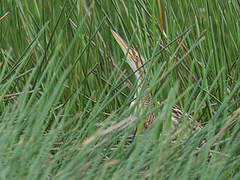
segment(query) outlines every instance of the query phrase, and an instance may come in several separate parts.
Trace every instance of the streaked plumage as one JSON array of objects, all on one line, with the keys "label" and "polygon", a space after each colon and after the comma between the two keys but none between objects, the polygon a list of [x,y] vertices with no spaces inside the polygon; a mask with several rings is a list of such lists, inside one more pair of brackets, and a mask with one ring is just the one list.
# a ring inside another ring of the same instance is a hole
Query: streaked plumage
[{"label": "streaked plumage", "polygon": [[[117,42],[120,46],[122,50],[127,57],[127,61],[129,65],[134,72],[138,82],[138,93],[139,93],[142,87],[142,81],[144,77],[144,71],[143,66],[142,66],[145,62],[144,58],[133,48],[129,48],[128,44],[118,35],[115,31],[111,30],[112,34]],[[183,115],[183,112],[182,112],[181,108],[176,105],[175,104],[172,108],[172,124],[173,128],[177,125],[179,124],[179,119],[181,119]],[[142,130],[145,130],[152,124],[155,119],[154,111],[147,116],[147,117],[144,124],[144,129]],[[140,106],[144,101],[143,109],[144,109],[151,103],[152,97],[153,96],[149,95],[148,96],[145,101],[143,100],[139,100],[138,103]],[[192,117],[190,115],[186,114],[184,114],[188,119],[190,121],[192,121]],[[134,100],[131,104],[132,105],[136,103]],[[135,93],[135,97],[136,99],[136,95]],[[191,123],[190,126],[191,128]]]}]

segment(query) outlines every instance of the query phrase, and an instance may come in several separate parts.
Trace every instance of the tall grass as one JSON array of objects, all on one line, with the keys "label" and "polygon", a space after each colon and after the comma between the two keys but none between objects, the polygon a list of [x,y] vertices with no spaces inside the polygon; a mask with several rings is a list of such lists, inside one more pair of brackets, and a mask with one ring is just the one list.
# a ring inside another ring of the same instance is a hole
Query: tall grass
[{"label": "tall grass", "polygon": [[[172,179],[239,179],[240,158],[239,154],[240,90],[239,61],[240,37],[239,4],[235,1],[164,1],[146,1],[142,0],[130,1],[86,1],[69,0],[61,1],[7,1],[0,2],[0,175],[0,179]],[[152,93],[154,112],[157,118],[151,128],[142,134],[141,128],[148,113],[153,112],[152,108],[146,109],[144,113],[140,113],[140,108],[130,107],[137,89],[136,79],[125,61],[126,58],[112,36],[110,29],[116,30],[130,45],[135,47],[146,59],[143,90],[138,94],[137,100]],[[186,119],[173,133],[170,125],[171,115],[171,106],[177,103],[185,112],[191,114],[195,123],[202,123],[203,129],[189,132]],[[130,139],[137,128],[134,138]]]}]

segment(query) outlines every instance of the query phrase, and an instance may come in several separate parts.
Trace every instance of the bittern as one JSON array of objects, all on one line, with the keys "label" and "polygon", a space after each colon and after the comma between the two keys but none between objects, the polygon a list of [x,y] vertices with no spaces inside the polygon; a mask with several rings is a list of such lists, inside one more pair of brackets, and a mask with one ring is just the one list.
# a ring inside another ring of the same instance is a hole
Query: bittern
[{"label": "bittern", "polygon": [[[141,91],[142,87],[142,83],[145,74],[143,66],[145,62],[145,60],[143,56],[139,54],[135,48],[130,48],[128,44],[118,35],[115,31],[111,30],[112,34],[117,42],[121,48],[126,57],[127,61],[127,62],[135,74],[138,83],[138,93]],[[179,106],[175,105],[172,108],[172,113],[171,115],[173,129],[178,123],[179,125],[179,120],[183,117],[183,112]],[[155,116],[153,112],[147,116],[147,117],[144,123],[144,127],[143,131],[147,129],[153,122],[155,120]],[[145,108],[150,103],[152,99],[152,95],[148,95],[146,101],[140,100],[138,102],[139,105],[144,105],[141,107]],[[191,116],[186,113],[184,115],[187,116],[188,121],[192,121],[192,120]],[[137,102],[133,101],[130,106]],[[136,94],[135,92],[134,98],[136,99]]]}]

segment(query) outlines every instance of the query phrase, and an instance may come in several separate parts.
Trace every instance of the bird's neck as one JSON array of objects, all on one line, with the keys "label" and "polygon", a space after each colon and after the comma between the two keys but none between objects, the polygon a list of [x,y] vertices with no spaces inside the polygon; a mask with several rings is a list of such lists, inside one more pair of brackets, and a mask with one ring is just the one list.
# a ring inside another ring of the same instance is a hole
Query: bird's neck
[{"label": "bird's neck", "polygon": [[144,70],[142,64],[143,61],[144,63],[144,59],[142,57],[142,61],[140,58],[135,61],[131,60],[133,59],[127,58],[127,61],[129,65],[134,73],[136,77],[136,79],[141,80],[143,79],[144,75]]},{"label": "bird's neck", "polygon": [[144,77],[144,73],[142,65],[142,63],[138,61],[139,62],[135,62],[129,59],[128,58],[128,63],[135,75],[138,85],[138,91],[139,93],[142,87],[142,82]]}]

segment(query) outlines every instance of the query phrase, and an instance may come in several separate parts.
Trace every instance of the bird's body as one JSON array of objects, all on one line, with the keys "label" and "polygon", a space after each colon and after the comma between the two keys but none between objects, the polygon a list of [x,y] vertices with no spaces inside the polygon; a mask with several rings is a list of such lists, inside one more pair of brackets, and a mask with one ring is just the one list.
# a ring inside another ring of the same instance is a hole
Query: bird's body
[{"label": "bird's body", "polygon": [[[125,55],[126,55],[127,61],[129,65],[134,72],[137,80],[138,82],[138,94],[142,88],[142,82],[145,74],[143,65],[145,62],[144,58],[133,48],[130,48],[128,45],[115,31],[111,30],[112,33],[115,39],[120,46]],[[171,121],[172,119],[172,126],[173,128],[177,125],[179,124],[179,119],[183,118],[185,115],[188,120],[189,121],[193,121],[192,120],[191,116],[187,114],[183,114],[183,112],[179,106],[175,105],[172,108]],[[152,104],[151,101],[152,101],[152,97],[149,93],[148,97],[141,99],[138,101],[138,105],[142,107],[140,111],[141,114],[147,107],[148,106]],[[155,119],[155,116],[154,112],[150,112],[145,119],[143,131],[149,128],[152,123],[153,123]],[[134,105],[137,102],[133,101],[130,106]],[[135,93],[135,100],[137,95]]]}]

